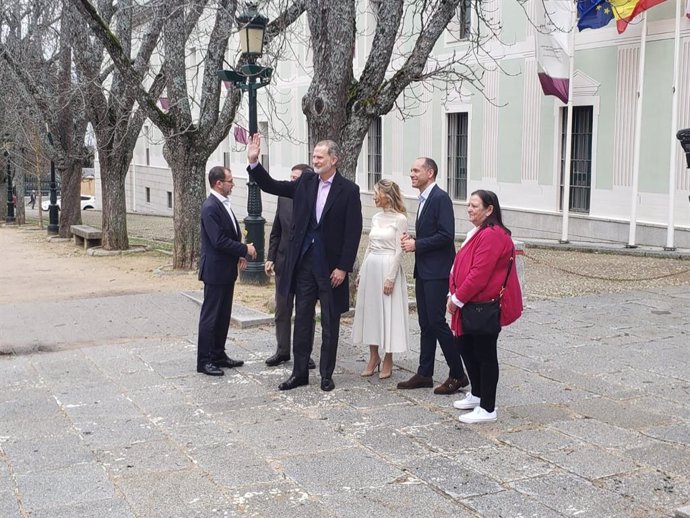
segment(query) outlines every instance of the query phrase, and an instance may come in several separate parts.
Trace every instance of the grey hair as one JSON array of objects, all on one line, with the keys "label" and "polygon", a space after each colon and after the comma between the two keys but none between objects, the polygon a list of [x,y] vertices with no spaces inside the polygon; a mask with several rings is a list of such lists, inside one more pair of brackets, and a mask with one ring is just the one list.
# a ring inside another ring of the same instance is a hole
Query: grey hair
[{"label": "grey hair", "polygon": [[338,144],[331,140],[324,140],[317,142],[316,147],[326,147],[329,155],[334,157],[339,158],[340,154],[340,150]]}]

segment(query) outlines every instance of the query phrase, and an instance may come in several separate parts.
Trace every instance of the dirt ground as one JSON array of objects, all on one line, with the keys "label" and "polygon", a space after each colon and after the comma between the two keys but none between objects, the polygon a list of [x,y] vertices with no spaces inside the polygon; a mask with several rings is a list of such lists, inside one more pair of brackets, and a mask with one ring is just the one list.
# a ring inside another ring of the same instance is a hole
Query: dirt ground
[{"label": "dirt ground", "polygon": [[[190,291],[203,289],[203,285],[197,278],[196,272],[172,272],[172,256],[158,251],[103,257],[86,255],[83,248],[75,246],[72,241],[48,242],[45,231],[34,227],[0,227],[0,246],[2,261],[0,268],[0,304],[66,300],[74,298],[87,298],[151,292],[180,291]],[[271,285],[266,287],[236,290],[242,302],[261,309],[274,292]]]},{"label": "dirt ground", "polygon": [[[171,256],[157,251],[105,257],[89,256],[72,242],[47,242],[45,230],[27,225],[20,227],[10,226],[0,227],[0,246],[2,261],[0,265],[0,304],[50,301],[151,292],[200,290],[204,286],[197,280],[196,272],[173,272]],[[608,293],[670,285],[690,284],[690,261],[659,258],[535,249],[528,248],[525,255],[525,288],[527,301],[600,293]],[[239,284],[235,291],[236,302],[264,311],[271,311],[274,291],[274,283],[261,287]],[[408,277],[408,284],[412,286],[413,257],[407,254],[403,263]],[[367,242],[363,238],[361,255]]]}]

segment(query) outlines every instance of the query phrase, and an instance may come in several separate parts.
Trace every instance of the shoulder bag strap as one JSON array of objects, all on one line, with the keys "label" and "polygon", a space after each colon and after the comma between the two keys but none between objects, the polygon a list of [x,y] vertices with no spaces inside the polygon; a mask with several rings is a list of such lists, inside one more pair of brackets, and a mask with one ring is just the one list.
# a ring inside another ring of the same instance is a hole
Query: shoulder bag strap
[{"label": "shoulder bag strap", "polygon": [[509,260],[509,268],[508,268],[506,276],[503,283],[499,294],[499,298],[501,298],[504,292],[506,284],[512,269],[515,257],[515,248],[513,244],[512,253],[512,254]]}]

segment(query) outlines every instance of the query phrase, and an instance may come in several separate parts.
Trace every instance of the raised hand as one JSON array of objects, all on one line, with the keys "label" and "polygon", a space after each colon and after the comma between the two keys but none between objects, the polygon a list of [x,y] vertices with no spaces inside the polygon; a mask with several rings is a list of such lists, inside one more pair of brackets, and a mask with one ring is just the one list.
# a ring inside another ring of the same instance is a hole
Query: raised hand
[{"label": "raised hand", "polygon": [[261,145],[261,139],[260,134],[261,133],[257,132],[250,137],[250,141],[247,147],[247,153],[248,163],[252,164],[258,162],[259,160]]}]

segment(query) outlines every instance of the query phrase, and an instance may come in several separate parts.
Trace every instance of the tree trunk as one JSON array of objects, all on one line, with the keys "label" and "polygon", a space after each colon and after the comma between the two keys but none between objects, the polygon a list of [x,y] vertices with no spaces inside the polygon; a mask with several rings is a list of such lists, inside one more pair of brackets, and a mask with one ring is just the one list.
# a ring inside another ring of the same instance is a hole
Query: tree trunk
[{"label": "tree trunk", "polygon": [[205,169],[207,160],[210,153],[203,149],[197,154],[186,143],[186,139],[168,138],[164,147],[164,156],[172,171],[174,191],[173,214],[175,238],[174,242],[173,269],[191,270],[197,267],[200,250],[200,218],[201,206],[206,196],[206,178]]},{"label": "tree trunk", "polygon": [[[312,38],[314,73],[308,92],[302,99],[302,109],[307,119],[310,149],[319,141],[329,138],[342,146],[342,133],[348,122],[349,116],[350,91],[354,82],[352,63],[356,32],[356,2],[352,0],[323,3],[309,1],[308,18],[311,35],[318,34],[318,39]],[[348,178],[354,179],[355,169],[343,170],[344,166],[351,167],[342,159],[338,169]],[[347,157],[356,164],[357,157]]]},{"label": "tree trunk", "polygon": [[61,207],[59,221],[59,236],[65,238],[71,237],[70,230],[70,225],[82,225],[80,196],[81,194],[81,187],[82,169],[81,162],[71,160],[66,162],[66,166],[57,168],[61,179]]},{"label": "tree trunk", "polygon": [[[2,157],[5,159],[0,161],[1,166],[0,171],[0,221],[4,221],[5,219],[7,207],[7,177],[6,173],[7,169],[7,161],[9,158]],[[0,153],[0,158],[2,155]]]},{"label": "tree trunk", "polygon": [[98,151],[101,169],[102,213],[102,247],[107,250],[127,250],[129,246],[127,226],[125,179],[129,162],[125,157],[112,156],[106,149]]}]

